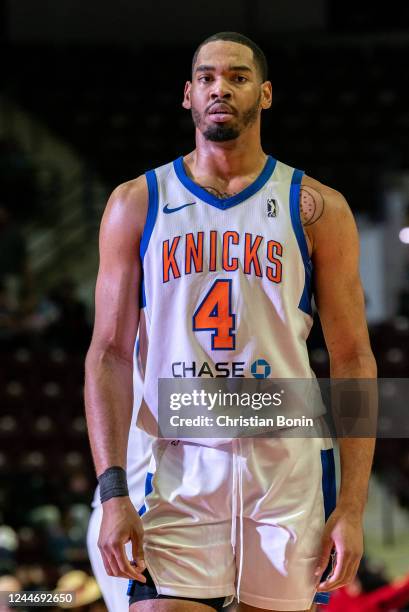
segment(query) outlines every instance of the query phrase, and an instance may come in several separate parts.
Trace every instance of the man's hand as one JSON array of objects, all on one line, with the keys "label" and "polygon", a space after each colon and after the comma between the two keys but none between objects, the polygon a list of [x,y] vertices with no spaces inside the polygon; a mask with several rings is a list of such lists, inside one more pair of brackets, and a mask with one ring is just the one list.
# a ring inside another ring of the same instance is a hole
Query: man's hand
[{"label": "man's hand", "polygon": [[[98,544],[107,574],[113,576],[134,579],[145,583],[146,579],[142,574],[146,566],[144,561],[143,542],[143,526],[142,521],[131,502],[129,497],[114,497],[103,503],[103,517],[100,530]],[[128,541],[132,541],[132,552],[133,560],[132,564],[126,555],[125,545]]]},{"label": "man's hand", "polygon": [[337,506],[326,523],[322,539],[321,552],[315,574],[319,580],[329,562],[332,551],[334,547],[336,552],[335,562],[335,566],[331,575],[325,580],[318,585],[317,591],[331,591],[337,589],[353,580],[356,575],[363,552],[363,540],[362,513],[350,510]]}]

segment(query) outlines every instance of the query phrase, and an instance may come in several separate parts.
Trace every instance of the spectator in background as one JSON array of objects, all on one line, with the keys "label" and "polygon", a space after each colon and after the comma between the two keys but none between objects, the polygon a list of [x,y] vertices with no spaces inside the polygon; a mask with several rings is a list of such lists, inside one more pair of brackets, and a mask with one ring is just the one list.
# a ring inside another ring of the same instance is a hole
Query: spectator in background
[{"label": "spectator in background", "polygon": [[13,573],[16,566],[16,552],[18,548],[18,535],[12,527],[2,524],[4,525],[0,525],[0,573]]},{"label": "spectator in background", "polygon": [[84,571],[78,570],[71,570],[62,576],[59,580],[56,587],[56,591],[63,591],[72,593],[74,598],[73,605],[60,603],[59,608],[72,608],[84,610],[88,610],[89,605],[101,599],[101,592],[95,579]]},{"label": "spectator in background", "polygon": [[15,140],[7,138],[0,138],[0,183],[2,187],[2,197],[6,201],[15,203],[14,210],[15,216],[21,219],[26,219],[28,215],[31,215],[39,210],[39,205],[43,199],[39,197],[38,181],[37,178],[38,169],[33,161],[32,156],[24,151]]},{"label": "spectator in background", "polygon": [[[2,575],[0,578],[0,594],[7,592],[18,592],[22,590],[22,586],[18,579],[11,575]],[[0,598],[0,612],[7,612],[10,610],[16,609],[8,605],[7,598]]]},{"label": "spectator in background", "polygon": [[36,292],[32,292],[30,299],[25,301],[24,309],[21,313],[20,321],[19,323],[21,335],[32,348],[40,348],[43,342],[47,340],[48,331],[52,328],[55,323],[59,321],[60,313],[57,306],[48,296],[44,296]]},{"label": "spectator in background", "polygon": [[407,283],[399,292],[398,297],[398,315],[400,316],[409,317],[409,280]]},{"label": "spectator in background", "polygon": [[391,612],[409,610],[409,574],[391,582],[387,578],[384,572],[384,568],[375,566],[370,563],[364,558],[361,562],[357,575],[352,583],[337,590],[333,593],[328,606],[322,607],[327,612]]},{"label": "spectator in background", "polygon": [[6,285],[0,277],[0,342],[3,349],[7,350],[18,332],[19,326],[18,313],[17,309],[11,306]]},{"label": "spectator in background", "polygon": [[87,349],[91,335],[91,329],[86,317],[86,305],[77,297],[75,284],[72,279],[66,278],[53,290],[51,291],[49,296],[50,300],[57,308],[59,315],[57,321],[49,328],[49,336],[51,341],[56,341],[63,348],[69,352],[83,352]]},{"label": "spectator in background", "polygon": [[24,299],[30,294],[31,288],[31,276],[29,264],[27,256],[27,249],[25,240],[19,228],[14,222],[11,209],[3,204],[0,204],[0,241],[1,245],[0,254],[0,280],[5,290],[8,307],[13,310],[20,308]]}]

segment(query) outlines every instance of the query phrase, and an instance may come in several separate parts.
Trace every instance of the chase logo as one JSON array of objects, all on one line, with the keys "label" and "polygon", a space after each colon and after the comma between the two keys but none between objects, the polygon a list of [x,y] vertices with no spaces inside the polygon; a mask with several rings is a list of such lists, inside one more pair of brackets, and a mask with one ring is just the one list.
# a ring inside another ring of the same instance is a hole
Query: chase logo
[{"label": "chase logo", "polygon": [[251,368],[251,372],[254,378],[259,379],[263,379],[269,377],[271,373],[271,367],[267,361],[263,359],[258,359],[252,363]]}]

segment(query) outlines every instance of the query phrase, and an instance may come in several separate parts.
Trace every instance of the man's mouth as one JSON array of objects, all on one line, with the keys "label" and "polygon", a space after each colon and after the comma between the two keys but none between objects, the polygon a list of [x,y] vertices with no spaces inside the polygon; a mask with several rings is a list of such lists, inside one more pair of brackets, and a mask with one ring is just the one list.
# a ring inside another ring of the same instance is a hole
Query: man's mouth
[{"label": "man's mouth", "polygon": [[233,113],[232,109],[227,105],[225,104],[214,104],[209,111],[209,114],[216,115],[220,114],[221,115],[226,115],[224,114],[232,115]]},{"label": "man's mouth", "polygon": [[214,121],[218,122],[222,122],[230,119],[234,114],[232,110],[228,105],[224,104],[215,104],[209,109],[209,114]]}]

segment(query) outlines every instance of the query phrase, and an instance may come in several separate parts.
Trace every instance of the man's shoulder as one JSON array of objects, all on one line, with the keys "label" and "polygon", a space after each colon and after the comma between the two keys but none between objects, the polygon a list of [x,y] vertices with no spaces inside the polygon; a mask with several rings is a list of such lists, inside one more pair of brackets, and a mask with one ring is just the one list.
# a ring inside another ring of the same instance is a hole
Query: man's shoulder
[{"label": "man's shoulder", "polygon": [[309,201],[313,201],[315,205],[318,209],[325,209],[327,213],[326,218],[329,215],[335,218],[346,214],[350,216],[351,212],[348,202],[345,197],[340,191],[321,182],[307,175],[303,175],[301,184],[300,197],[300,201],[301,211],[303,208],[302,204],[304,200],[308,208]]},{"label": "man's shoulder", "polygon": [[115,187],[110,195],[103,217],[103,226],[116,227],[123,232],[139,230],[141,231],[145,222],[148,206],[149,199],[147,182],[144,174],[122,183]]},{"label": "man's shoulder", "polygon": [[333,241],[337,242],[339,236],[341,227],[346,228],[351,235],[356,233],[355,224],[353,220],[353,215],[347,200],[341,192],[305,174],[302,179],[300,194],[300,212],[304,230],[307,235],[310,242],[313,246],[313,251],[316,251],[317,246]]},{"label": "man's shoulder", "polygon": [[144,174],[142,174],[133,179],[124,182],[116,186],[112,192],[111,198],[117,202],[128,203],[137,201],[146,197],[148,188],[146,178]]},{"label": "man's shoulder", "polygon": [[345,199],[342,193],[334,188],[329,186],[314,178],[308,175],[304,174],[301,183],[301,187],[307,187],[310,191],[314,191],[320,194],[324,198],[336,201],[345,200]]}]

